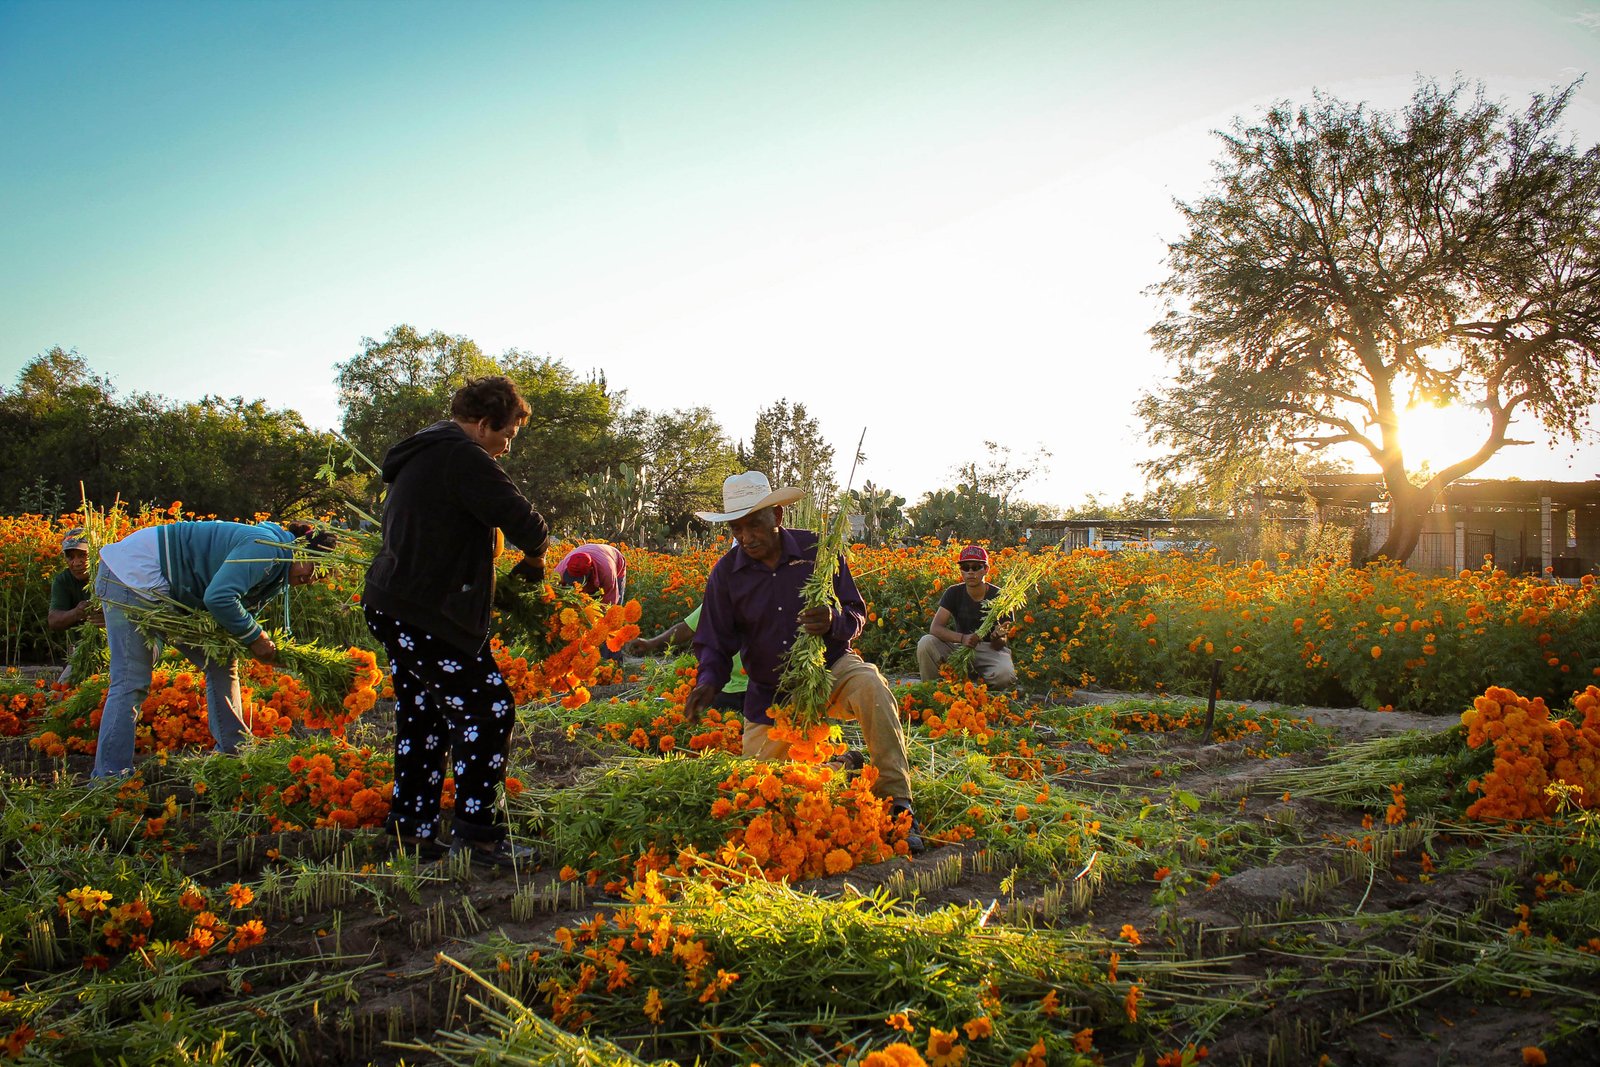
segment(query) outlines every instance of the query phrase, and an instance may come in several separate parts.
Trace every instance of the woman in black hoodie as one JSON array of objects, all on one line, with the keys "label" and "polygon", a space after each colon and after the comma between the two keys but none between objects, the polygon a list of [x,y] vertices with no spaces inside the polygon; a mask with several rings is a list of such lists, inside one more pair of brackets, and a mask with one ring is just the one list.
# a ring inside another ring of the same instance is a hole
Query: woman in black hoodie
[{"label": "woman in black hoodie", "polygon": [[389,485],[383,513],[383,544],[368,571],[364,600],[366,623],[388,652],[396,697],[395,787],[387,828],[406,847],[430,857],[444,854],[438,839],[442,785],[447,769],[456,776],[452,850],[471,849],[474,857],[509,866],[526,853],[509,846],[497,794],[505,778],[507,749],[514,718],[514,699],[488,648],[497,528],[526,555],[512,572],[532,582],[543,581],[548,527],[495,460],[507,451],[531,411],[509,378],[495,376],[471,380],[451,397],[451,419],[434,424],[391,447],[382,465],[382,478]]}]

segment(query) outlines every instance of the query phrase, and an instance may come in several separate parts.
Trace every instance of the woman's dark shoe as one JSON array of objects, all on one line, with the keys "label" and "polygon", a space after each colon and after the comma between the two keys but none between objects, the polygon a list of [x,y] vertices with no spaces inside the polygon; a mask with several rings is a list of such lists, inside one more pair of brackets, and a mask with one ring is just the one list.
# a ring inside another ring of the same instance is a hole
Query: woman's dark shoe
[{"label": "woman's dark shoe", "polygon": [[529,866],[534,863],[536,856],[534,849],[514,844],[506,840],[490,842],[459,839],[449,848],[451,856],[465,852],[473,862],[505,869]]}]

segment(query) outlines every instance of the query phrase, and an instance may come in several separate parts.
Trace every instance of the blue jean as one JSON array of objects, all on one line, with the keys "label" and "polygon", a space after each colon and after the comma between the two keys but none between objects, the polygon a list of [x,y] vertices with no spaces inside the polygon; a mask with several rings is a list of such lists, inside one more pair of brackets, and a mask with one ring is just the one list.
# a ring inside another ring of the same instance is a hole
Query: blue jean
[{"label": "blue jean", "polygon": [[[94,590],[103,608],[109,654],[110,676],[100,727],[93,777],[100,778],[124,775],[132,771],[137,721],[151,685],[153,669],[162,652],[162,642],[141,632],[121,609],[121,605],[147,605],[151,603],[121,583],[105,564],[99,566]],[[175,645],[205,676],[209,727],[219,750],[232,754],[250,731],[243,717],[236,661],[210,662],[197,650]]]}]

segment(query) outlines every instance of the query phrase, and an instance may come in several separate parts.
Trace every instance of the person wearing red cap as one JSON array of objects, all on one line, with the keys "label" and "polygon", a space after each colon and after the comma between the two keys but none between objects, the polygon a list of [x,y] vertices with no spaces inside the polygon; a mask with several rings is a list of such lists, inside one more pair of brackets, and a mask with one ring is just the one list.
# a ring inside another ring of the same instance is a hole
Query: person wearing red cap
[{"label": "person wearing red cap", "polygon": [[611,545],[590,543],[580,545],[568,552],[556,566],[555,573],[563,584],[580,586],[585,593],[606,604],[622,604],[624,599],[626,584],[626,562],[621,552]]},{"label": "person wearing red cap", "polygon": [[1016,672],[1008,644],[1009,620],[998,621],[985,641],[980,642],[976,633],[983,621],[983,605],[999,595],[1000,589],[986,580],[989,563],[988,551],[977,545],[966,545],[957,559],[963,581],[944,590],[927,634],[918,641],[917,654],[920,677],[924,682],[939,678],[940,666],[959,645],[974,649],[973,671],[990,686],[1005,687],[1015,684]]}]

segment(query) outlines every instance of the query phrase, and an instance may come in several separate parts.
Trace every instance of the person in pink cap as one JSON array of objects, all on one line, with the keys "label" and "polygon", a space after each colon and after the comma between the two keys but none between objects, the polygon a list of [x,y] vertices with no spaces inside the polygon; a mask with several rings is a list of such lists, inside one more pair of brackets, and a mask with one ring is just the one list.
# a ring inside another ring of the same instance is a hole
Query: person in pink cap
[{"label": "person in pink cap", "polygon": [[1000,589],[986,580],[989,567],[989,554],[980,545],[968,545],[961,550],[958,560],[962,582],[945,589],[928,631],[918,642],[917,655],[920,677],[924,682],[939,678],[940,666],[960,645],[974,649],[972,672],[992,686],[1005,687],[1015,684],[1016,672],[1008,643],[1009,619],[1003,619],[994,626],[987,639],[980,641],[976,633],[983,621],[983,604],[999,595]]},{"label": "person in pink cap", "polygon": [[592,543],[579,545],[564,556],[555,569],[558,580],[565,584],[579,586],[586,594],[606,604],[620,604],[624,601],[626,585],[626,562],[621,552],[613,546]]}]

